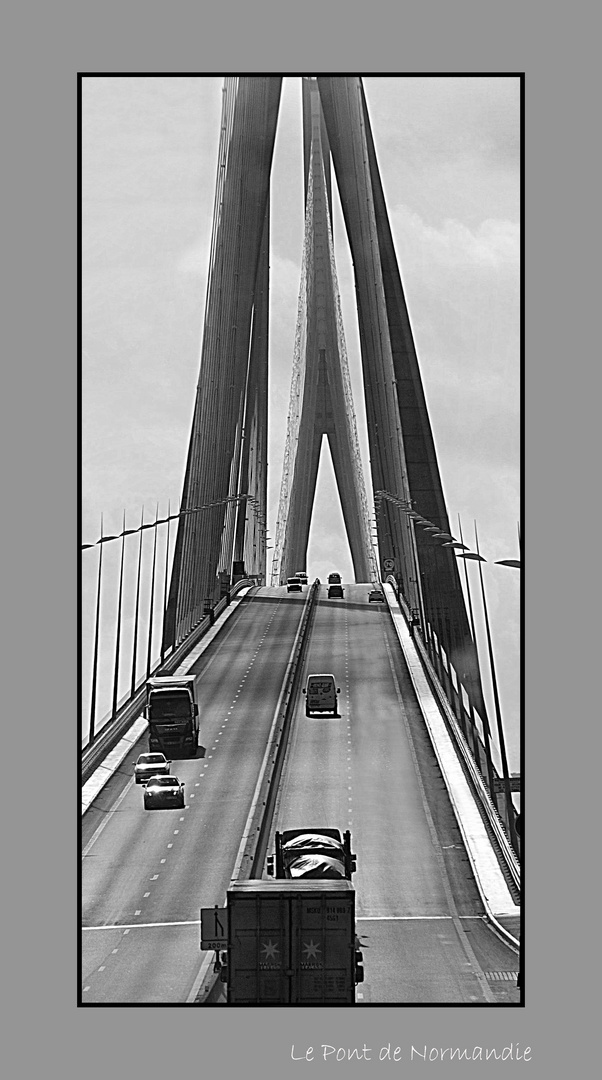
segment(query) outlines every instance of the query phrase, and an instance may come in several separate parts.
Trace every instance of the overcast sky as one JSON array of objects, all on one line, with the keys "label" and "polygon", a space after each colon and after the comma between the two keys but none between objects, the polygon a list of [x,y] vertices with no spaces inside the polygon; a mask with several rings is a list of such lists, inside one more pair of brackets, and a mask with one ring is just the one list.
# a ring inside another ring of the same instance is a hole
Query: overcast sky
[{"label": "overcast sky", "polygon": [[[474,520],[478,526],[480,551],[489,560],[484,572],[511,769],[518,769],[519,679],[519,570],[491,565],[497,559],[518,557],[520,478],[520,314],[519,310],[520,130],[518,78],[446,77],[366,77],[364,83],[381,175],[416,344],[452,531],[456,534],[460,514],[465,541],[474,546]],[[129,527],[139,524],[142,505],[148,508],[147,519],[179,503],[198,375],[221,111],[222,77],[133,77],[83,78],[83,210],[82,541],[97,541],[103,512],[105,533],[120,531],[125,508]],[[303,195],[300,78],[284,77],[272,179],[268,533],[274,538],[286,428],[303,239]],[[353,581],[351,560],[340,511],[333,525],[332,504],[340,505],[325,441],[310,536],[308,571],[311,579],[337,569]],[[352,269],[338,201],[333,224],[348,356],[370,505],[369,464]],[[84,599],[90,609],[97,555],[84,552]],[[485,641],[481,643],[482,667],[488,668]]]}]

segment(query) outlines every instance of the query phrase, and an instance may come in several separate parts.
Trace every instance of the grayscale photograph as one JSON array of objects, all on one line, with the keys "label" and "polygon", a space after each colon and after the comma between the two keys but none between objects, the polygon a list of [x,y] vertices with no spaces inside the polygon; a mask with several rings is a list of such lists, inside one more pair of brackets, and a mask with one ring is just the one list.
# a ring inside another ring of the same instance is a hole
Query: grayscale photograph
[{"label": "grayscale photograph", "polygon": [[380,76],[258,76],[83,74],[79,76],[81,256],[80,462],[80,729],[81,753],[79,1006],[522,1006],[528,970],[523,961],[521,869],[522,693],[522,74],[502,73]]}]

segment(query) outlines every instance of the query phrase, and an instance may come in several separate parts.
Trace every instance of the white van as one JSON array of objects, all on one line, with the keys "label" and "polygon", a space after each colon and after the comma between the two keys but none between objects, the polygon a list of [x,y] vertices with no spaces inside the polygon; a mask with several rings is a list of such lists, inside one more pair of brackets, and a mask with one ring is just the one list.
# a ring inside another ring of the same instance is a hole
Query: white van
[{"label": "white van", "polygon": [[312,674],[308,676],[306,686],[302,691],[306,696],[306,717],[314,714],[329,713],[336,717],[339,715],[337,705],[337,696],[340,692],[340,688],[336,688],[335,680],[333,674]]}]

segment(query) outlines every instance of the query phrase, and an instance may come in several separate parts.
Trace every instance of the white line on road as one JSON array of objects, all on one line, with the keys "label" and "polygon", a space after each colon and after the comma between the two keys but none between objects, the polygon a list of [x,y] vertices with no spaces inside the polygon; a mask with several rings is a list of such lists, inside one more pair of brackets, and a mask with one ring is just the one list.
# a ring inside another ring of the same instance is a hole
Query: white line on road
[{"label": "white line on road", "polygon": [[124,931],[132,929],[147,928],[155,928],[175,926],[189,926],[200,925],[200,920],[190,920],[188,921],[162,922],[148,923],[144,924],[140,923],[132,924],[115,924],[96,926],[86,926],[82,927],[82,931],[95,931],[102,930],[106,931],[115,930]]}]

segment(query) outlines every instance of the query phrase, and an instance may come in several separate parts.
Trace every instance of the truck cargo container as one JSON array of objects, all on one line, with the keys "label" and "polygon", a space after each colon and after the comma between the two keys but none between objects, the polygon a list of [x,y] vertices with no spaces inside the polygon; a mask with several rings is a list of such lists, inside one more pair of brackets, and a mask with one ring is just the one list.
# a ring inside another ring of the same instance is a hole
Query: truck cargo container
[{"label": "truck cargo container", "polygon": [[342,1005],[355,1003],[355,984],[364,977],[355,929],[355,890],[347,879],[316,882],[309,880],[252,880],[234,882],[227,891],[228,955],[226,975],[228,1003],[240,1004],[309,1005]]},{"label": "truck cargo container", "polygon": [[184,756],[194,756],[197,751],[199,731],[199,708],[195,698],[195,676],[191,675],[156,677],[149,679],[146,686],[146,704],[143,713],[149,724],[149,751],[161,751],[173,757]]}]

